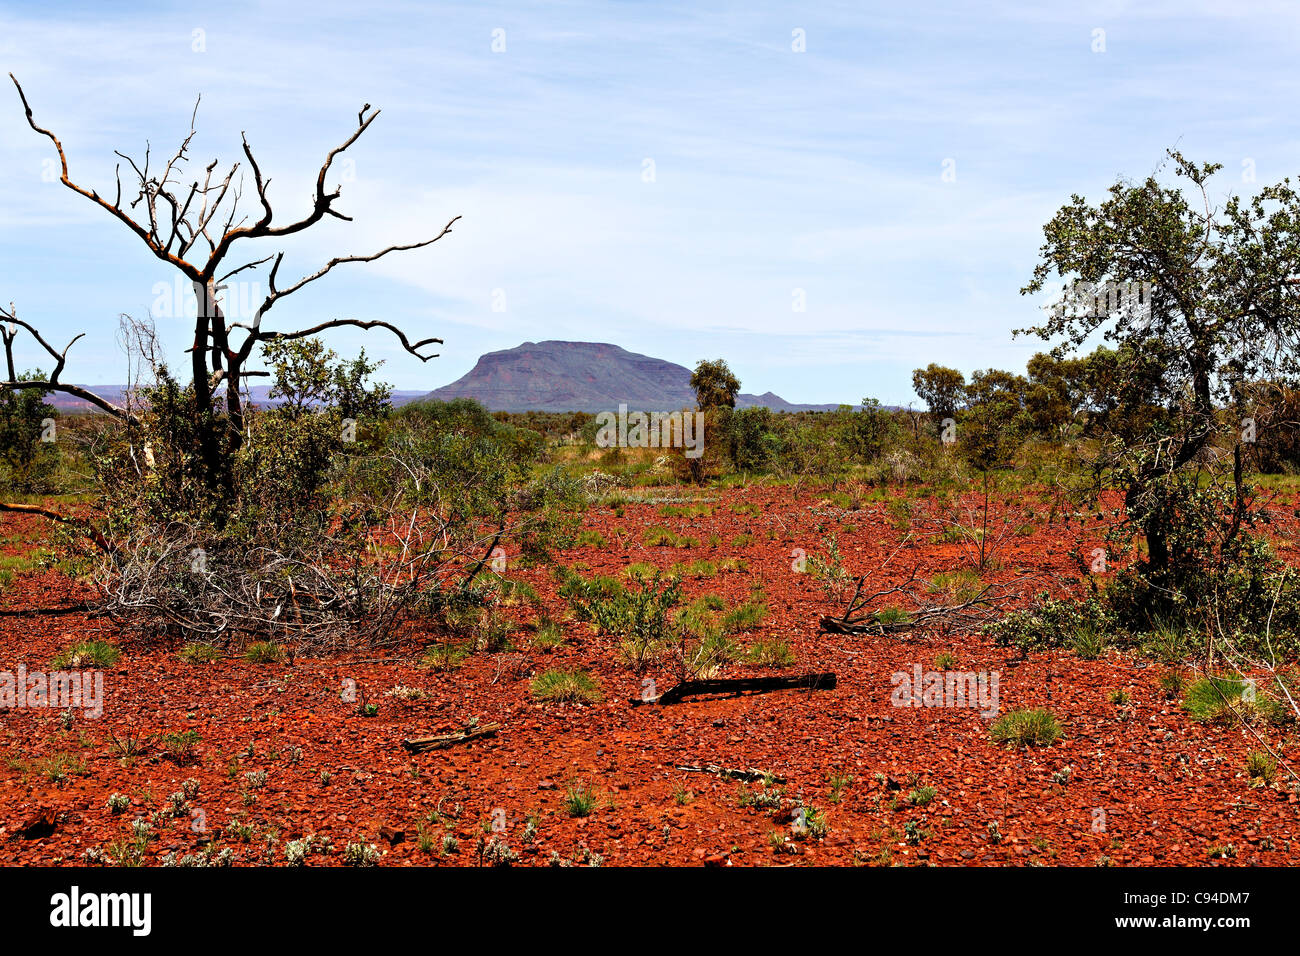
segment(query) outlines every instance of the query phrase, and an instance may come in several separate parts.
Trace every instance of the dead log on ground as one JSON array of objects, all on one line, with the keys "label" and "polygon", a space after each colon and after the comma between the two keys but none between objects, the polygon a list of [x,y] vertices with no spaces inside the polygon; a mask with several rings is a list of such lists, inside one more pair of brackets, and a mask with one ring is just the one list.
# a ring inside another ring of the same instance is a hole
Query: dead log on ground
[{"label": "dead log on ground", "polygon": [[724,778],[737,779],[749,782],[760,782],[782,784],[786,783],[786,777],[755,768],[740,769],[728,768],[713,764],[700,766],[692,765],[679,765],[676,769],[680,771],[709,773]]},{"label": "dead log on ground", "polygon": [[635,706],[646,704],[673,704],[686,698],[706,695],[741,696],[783,690],[806,689],[833,689],[837,683],[836,673],[813,673],[793,676],[778,676],[747,678],[728,678],[689,680],[679,683],[663,694],[648,698],[633,698],[630,702]]},{"label": "dead log on ground", "polygon": [[414,753],[421,753],[426,751],[443,749],[477,739],[495,736],[501,725],[497,723],[490,723],[474,729],[458,733],[406,739],[402,741],[403,748]]}]

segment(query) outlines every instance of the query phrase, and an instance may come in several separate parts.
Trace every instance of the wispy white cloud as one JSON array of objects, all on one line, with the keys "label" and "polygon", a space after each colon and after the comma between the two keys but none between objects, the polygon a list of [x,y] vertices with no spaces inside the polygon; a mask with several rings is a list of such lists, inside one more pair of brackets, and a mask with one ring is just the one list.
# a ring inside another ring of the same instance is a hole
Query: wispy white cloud
[{"label": "wispy white cloud", "polygon": [[[279,323],[336,314],[396,318],[448,339],[442,359],[423,366],[381,338],[343,331],[332,344],[388,358],[387,376],[400,387],[436,387],[464,372],[479,353],[545,337],[608,340],[680,362],[723,354],[740,370],[746,388],[806,401],[909,400],[910,368],[933,360],[970,368],[1021,363],[1036,345],[1008,334],[1038,315],[1018,293],[1032,267],[1042,224],[1073,191],[1095,196],[1118,175],[1146,175],[1171,144],[1226,164],[1230,180],[1250,158],[1262,182],[1295,172],[1297,135],[1289,112],[1299,83],[1289,66],[1300,17],[1290,3],[1198,2],[970,5],[954,1],[915,7],[871,3],[791,4],[405,3],[168,4],[133,11],[87,4],[75,15],[14,1],[0,15],[0,65],[21,77],[40,119],[63,136],[76,179],[110,189],[116,150],[165,152],[185,133],[196,94],[203,93],[194,163],[239,159],[240,131],[247,132],[283,212],[304,208],[316,166],[368,100],[384,111],[354,151],[341,207],[357,217],[290,242],[286,271],[310,271],[332,254],[368,251],[435,232],[454,213],[464,220],[434,248],[338,272],[273,313]],[[115,315],[149,309],[154,285],[172,276],[102,212],[41,177],[50,146],[26,128],[14,95],[0,96],[0,294],[62,338],[87,329],[68,373],[93,382],[115,379]],[[177,352],[188,344],[174,321],[162,330]],[[808,52],[793,52],[792,31],[803,30]],[[1105,30],[1105,53],[1093,52],[1095,29]],[[491,51],[496,29],[504,31],[505,53]]]}]

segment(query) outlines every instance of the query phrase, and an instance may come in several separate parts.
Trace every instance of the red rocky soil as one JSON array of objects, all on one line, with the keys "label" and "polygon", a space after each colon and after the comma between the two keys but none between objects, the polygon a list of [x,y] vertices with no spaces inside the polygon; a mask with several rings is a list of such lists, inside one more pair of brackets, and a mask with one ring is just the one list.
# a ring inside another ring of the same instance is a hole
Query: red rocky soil
[{"label": "red rocky soil", "polygon": [[[457,672],[439,673],[415,665],[427,637],[339,658],[256,665],[235,657],[206,665],[181,664],[173,647],[148,647],[121,638],[110,623],[78,613],[0,615],[1,669],[47,670],[54,655],[77,639],[119,642],[124,657],[104,675],[105,708],[99,720],[76,715],[66,729],[56,708],[0,710],[0,851],[10,864],[79,863],[123,834],[131,820],[161,811],[189,777],[201,786],[185,814],[156,825],[145,863],[215,845],[232,849],[235,864],[266,862],[269,833],[275,862],[284,863],[284,844],[308,834],[332,842],[334,853],[310,856],[309,865],[334,865],[348,842],[374,843],[384,865],[469,865],[484,826],[504,819],[503,838],[524,865],[601,856],[607,865],[916,864],[1294,865],[1300,861],[1300,799],[1281,771],[1273,786],[1252,786],[1243,762],[1256,743],[1245,728],[1194,724],[1157,683],[1163,666],[1115,652],[1091,662],[1065,651],[1021,656],[969,632],[901,637],[817,635],[817,618],[835,610],[814,578],[792,569],[794,548],[817,553],[826,534],[837,531],[846,567],[856,574],[883,568],[871,590],[971,564],[960,544],[940,543],[914,523],[910,544],[880,501],[844,512],[816,493],[763,487],[740,490],[640,489],[642,497],[708,501],[711,517],[661,518],[658,503],[628,503],[624,515],[593,507],[584,523],[608,537],[610,547],[572,549],[558,558],[589,573],[617,574],[629,564],[742,557],[749,569],[686,582],[688,597],[713,591],[736,604],[761,580],[770,613],[741,643],[761,636],[790,642],[797,663],[785,672],[835,671],[837,688],[632,707],[638,685],[611,640],[565,619],[566,644],[551,651],[533,649],[526,628],[516,632],[514,652],[473,655]],[[1063,721],[1066,736],[1050,748],[1008,749],[990,742],[987,719],[974,710],[891,706],[891,673],[934,666],[945,650],[956,653],[960,671],[999,671],[1001,709],[1046,706]],[[1026,528],[1003,544],[988,582],[1039,572],[1053,591],[1079,578],[1075,554],[1089,552],[1101,539],[1096,518],[1048,521],[1047,504],[1021,501]],[[789,778],[784,792],[827,811],[828,833],[776,853],[768,834],[790,832],[789,813],[740,806],[745,783],[675,768],[708,763],[769,770]],[[21,573],[0,596],[0,610],[24,612],[73,604],[84,597],[79,585],[51,570]],[[605,698],[595,705],[538,705],[529,696],[529,677],[549,667],[586,668],[598,679]],[[123,762],[110,738],[188,730],[201,735],[191,764],[179,767],[154,750]],[[502,724],[496,737],[414,756],[399,745],[407,737],[453,732],[472,719]],[[12,554],[49,531],[39,520],[9,515],[0,520],[0,552]],[[566,607],[547,568],[511,572],[535,586],[552,617],[563,619]],[[578,781],[595,785],[600,799],[590,816],[572,819],[564,808],[565,787]],[[701,539],[698,548],[643,547],[641,531],[657,524]],[[346,681],[356,681],[379,712],[367,718],[339,695]],[[57,783],[41,770],[56,753],[74,758],[72,773]],[[938,792],[928,807],[911,807],[901,797],[924,785]],[[405,704],[384,693],[400,684],[428,694]],[[1293,760],[1298,747],[1275,729],[1262,731]],[[829,794],[832,773],[853,778],[836,803]],[[105,805],[114,792],[129,796],[131,807],[116,816]],[[416,844],[421,822],[438,843],[428,854]],[[226,829],[233,820],[254,827],[247,843]],[[524,819],[536,813],[536,843],[523,842]],[[447,831],[460,841],[456,853],[439,853]],[[734,663],[728,676],[772,673]],[[1210,849],[1230,844],[1236,856],[1211,860]],[[507,612],[526,624],[537,611],[521,606]],[[1294,562],[1285,525],[1273,533]],[[266,771],[264,787],[250,787],[246,774]],[[1111,703],[1118,688],[1131,696],[1127,706]],[[755,515],[733,513],[741,502],[759,507]]]}]

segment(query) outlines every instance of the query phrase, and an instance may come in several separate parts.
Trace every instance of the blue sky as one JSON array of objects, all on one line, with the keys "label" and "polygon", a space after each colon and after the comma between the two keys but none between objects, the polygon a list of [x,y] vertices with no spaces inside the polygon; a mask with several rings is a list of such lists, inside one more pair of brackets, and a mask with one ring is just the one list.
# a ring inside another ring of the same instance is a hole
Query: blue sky
[{"label": "blue sky", "polygon": [[[1195,158],[1225,163],[1219,189],[1245,191],[1299,172],[1296,59],[1300,6],[1252,2],[964,3],[495,3],[69,4],[0,2],[0,67],[21,79],[39,121],[61,134],[75,181],[111,192],[114,151],[167,153],[180,141],[201,92],[192,174],[213,158],[240,159],[240,131],[247,131],[282,217],[303,212],[323,153],[349,134],[363,102],[384,111],[338,170],[350,223],[334,221],[287,244],[284,275],[312,272],[332,255],[364,252],[434,234],[454,214],[464,219],[434,247],[336,271],[308,291],[279,303],[267,322],[283,328],[335,317],[384,318],[447,341],[439,358],[421,366],[381,332],[337,331],[328,342],[342,354],[364,345],[396,388],[438,388],[465,373],[481,353],[541,339],[603,340],[683,364],[725,356],[748,390],[805,402],[912,401],[910,369],[935,361],[969,371],[990,366],[1017,368],[1041,345],[1009,333],[1036,320],[1038,303],[1017,294],[1034,265],[1043,223],[1074,192],[1097,198],[1117,176],[1145,177],[1173,145]],[[157,287],[176,278],[108,215],[41,174],[54,151],[25,125],[15,91],[5,86],[0,102],[0,295],[60,343],[87,332],[70,354],[65,380],[109,384],[125,379],[116,317],[160,312]],[[187,344],[182,319],[157,313],[158,330],[174,358]]]}]

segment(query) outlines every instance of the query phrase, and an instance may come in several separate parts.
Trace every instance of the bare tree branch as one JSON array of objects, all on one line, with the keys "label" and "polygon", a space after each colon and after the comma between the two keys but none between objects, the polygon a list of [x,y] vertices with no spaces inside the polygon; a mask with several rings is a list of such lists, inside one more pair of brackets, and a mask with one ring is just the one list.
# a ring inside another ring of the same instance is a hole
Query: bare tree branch
[{"label": "bare tree branch", "polygon": [[[0,381],[0,390],[6,389],[16,391],[28,389],[39,389],[46,392],[55,391],[66,393],[86,401],[124,421],[137,425],[137,419],[128,411],[80,386],[61,383],[59,378],[65,366],[68,351],[85,333],[78,334],[61,352],[47,342],[33,326],[16,316],[14,312],[0,309],[0,319],[8,325],[0,333],[0,340],[3,344],[9,376],[8,381]],[[15,368],[13,346],[19,326],[24,329],[55,359],[56,364],[48,380],[18,380]]]}]

